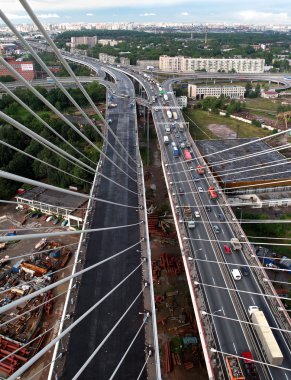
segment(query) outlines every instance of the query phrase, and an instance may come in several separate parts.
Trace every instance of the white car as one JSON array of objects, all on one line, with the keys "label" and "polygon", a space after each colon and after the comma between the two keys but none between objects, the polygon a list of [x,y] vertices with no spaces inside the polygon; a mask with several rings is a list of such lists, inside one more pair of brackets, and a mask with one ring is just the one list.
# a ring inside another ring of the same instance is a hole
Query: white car
[{"label": "white car", "polygon": [[198,187],[198,192],[203,192],[204,191],[202,187]]},{"label": "white car", "polygon": [[234,280],[239,281],[237,280],[241,280],[242,276],[240,271],[237,269],[232,269],[231,271],[232,277],[233,275]]},{"label": "white car", "polygon": [[194,211],[194,214],[196,218],[200,218],[200,214],[199,211]]}]

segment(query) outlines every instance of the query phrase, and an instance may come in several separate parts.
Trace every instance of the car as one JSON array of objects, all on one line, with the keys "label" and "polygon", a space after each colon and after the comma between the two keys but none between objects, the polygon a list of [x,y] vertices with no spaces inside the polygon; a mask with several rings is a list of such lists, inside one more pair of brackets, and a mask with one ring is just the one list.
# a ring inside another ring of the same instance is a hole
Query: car
[{"label": "car", "polygon": [[219,220],[224,221],[225,221],[225,219],[224,215],[219,213],[218,216]]},{"label": "car", "polygon": [[189,169],[191,171],[195,170],[196,169],[192,166],[190,166]]},{"label": "car", "polygon": [[53,219],[55,218],[51,215],[47,217],[49,218],[46,219],[46,222],[49,222]]},{"label": "car", "polygon": [[68,219],[67,221],[66,219],[62,221],[61,226],[66,226],[68,223]]},{"label": "car", "polygon": [[213,229],[215,233],[219,233],[221,230],[219,226],[217,225],[213,225]]},{"label": "car", "polygon": [[173,140],[171,143],[172,148],[173,147],[177,146],[176,145],[176,144]]},{"label": "car", "polygon": [[185,193],[183,189],[181,188],[179,188],[178,192],[180,195],[184,195]]},{"label": "car", "polygon": [[36,213],[32,213],[32,215],[31,213],[29,217],[32,218],[36,218],[38,214]]},{"label": "car", "polygon": [[200,214],[199,211],[194,211],[194,214],[196,218],[200,218]]},{"label": "car", "polygon": [[232,277],[233,275],[234,280],[239,281],[237,280],[241,280],[242,276],[240,270],[238,269],[232,269],[231,271]]},{"label": "car", "polygon": [[58,219],[54,219],[53,224],[54,225],[58,224],[60,221],[60,219],[56,218]]},{"label": "car", "polygon": [[223,247],[226,254],[231,254],[231,250],[229,246],[225,244]]},{"label": "car", "polygon": [[211,212],[212,210],[210,206],[206,206],[205,208],[207,212]]},{"label": "car", "polygon": [[38,219],[42,217],[42,213],[37,213],[36,218]]},{"label": "car", "polygon": [[198,192],[203,192],[204,191],[202,187],[198,187]]},{"label": "car", "polygon": [[186,143],[187,139],[184,135],[183,139]]},{"label": "car", "polygon": [[179,138],[179,133],[176,133],[176,137]]},{"label": "car", "polygon": [[249,276],[250,272],[249,268],[246,266],[242,266],[241,265],[240,270],[243,276]]}]

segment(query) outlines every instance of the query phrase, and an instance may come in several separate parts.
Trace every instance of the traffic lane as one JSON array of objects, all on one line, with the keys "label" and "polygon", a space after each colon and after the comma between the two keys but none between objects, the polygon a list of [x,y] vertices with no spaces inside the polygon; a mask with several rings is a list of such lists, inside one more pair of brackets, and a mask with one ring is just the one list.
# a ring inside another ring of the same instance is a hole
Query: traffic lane
[{"label": "traffic lane", "polygon": [[[243,350],[247,349],[248,345],[242,330],[238,331],[237,326],[236,327],[235,334],[229,333],[227,329],[225,329],[225,320],[218,322],[214,321],[216,329],[220,329],[222,324],[224,328],[217,334],[222,350],[230,353],[237,354],[238,349]],[[235,307],[232,304],[232,300],[228,297],[218,288],[205,287],[204,291],[207,296],[211,312],[219,309],[226,310],[233,318],[237,318]],[[208,284],[216,286],[226,287],[224,279],[218,266],[209,266],[208,263],[197,260],[197,264],[199,269],[202,283]],[[202,252],[209,252],[208,259],[213,260],[217,260],[210,242],[204,241],[190,241],[195,257],[199,257],[198,249],[202,247]],[[188,194],[179,196],[181,204],[188,204],[193,205],[197,203],[193,196]],[[204,236],[207,237],[207,233],[203,224],[199,224],[199,226],[189,232],[189,237],[197,238],[197,233],[198,229],[204,232]],[[181,162],[177,165],[180,170],[180,173],[175,175],[177,180],[185,180],[186,176],[184,172],[182,172],[183,164]],[[185,189],[187,193],[190,189],[190,184],[188,182]],[[231,344],[228,342],[231,336]],[[229,323],[226,324],[229,328]],[[225,335],[224,332],[228,332]]]}]

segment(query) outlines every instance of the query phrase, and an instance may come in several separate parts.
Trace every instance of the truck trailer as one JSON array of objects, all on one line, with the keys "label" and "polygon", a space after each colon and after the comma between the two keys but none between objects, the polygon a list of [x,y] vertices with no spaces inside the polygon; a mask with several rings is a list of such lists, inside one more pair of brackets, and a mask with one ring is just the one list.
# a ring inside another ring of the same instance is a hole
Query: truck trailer
[{"label": "truck trailer", "polygon": [[173,111],[173,119],[176,120],[178,119],[178,116],[176,111]]},{"label": "truck trailer", "polygon": [[257,334],[260,341],[267,360],[270,364],[280,366],[283,362],[283,355],[277,342],[266,318],[263,312],[256,306],[249,306],[248,310],[251,321],[254,323],[253,327]]},{"label": "truck trailer", "polygon": [[187,204],[184,208],[184,218],[186,222],[188,228],[191,229],[195,228],[195,221],[192,214],[191,207],[188,205]]}]

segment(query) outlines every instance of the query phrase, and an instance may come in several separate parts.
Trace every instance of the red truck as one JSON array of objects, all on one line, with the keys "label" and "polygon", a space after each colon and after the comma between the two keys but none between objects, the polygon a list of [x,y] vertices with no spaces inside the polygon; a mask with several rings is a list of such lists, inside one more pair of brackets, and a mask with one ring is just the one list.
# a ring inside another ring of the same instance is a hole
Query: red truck
[{"label": "red truck", "polygon": [[199,165],[198,165],[196,169],[198,174],[201,175],[203,175],[205,172],[205,168],[203,166]]},{"label": "red truck", "polygon": [[218,198],[218,194],[214,187],[209,187],[208,192],[211,199],[216,199]]},{"label": "red truck", "polygon": [[246,352],[242,352],[241,356],[243,357],[244,367],[245,365],[245,370],[247,374],[247,379],[252,380],[259,380],[259,377],[254,360],[254,359],[251,352],[249,351],[244,351]]}]

